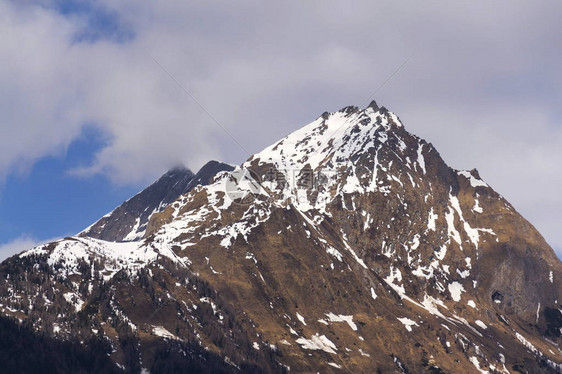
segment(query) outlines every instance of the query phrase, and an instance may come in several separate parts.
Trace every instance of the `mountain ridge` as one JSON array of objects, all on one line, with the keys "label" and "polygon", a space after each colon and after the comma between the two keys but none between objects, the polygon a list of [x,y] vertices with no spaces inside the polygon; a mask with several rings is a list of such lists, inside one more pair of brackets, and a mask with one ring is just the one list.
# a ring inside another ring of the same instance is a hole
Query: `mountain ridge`
[{"label": "mountain ridge", "polygon": [[78,234],[80,235],[108,241],[135,241],[143,238],[147,224],[153,214],[159,212],[181,195],[187,193],[196,186],[208,184],[211,178],[220,171],[232,170],[233,166],[215,161],[209,161],[195,174],[190,170],[182,166],[171,169],[149,186],[123,203],[90,226]]}]

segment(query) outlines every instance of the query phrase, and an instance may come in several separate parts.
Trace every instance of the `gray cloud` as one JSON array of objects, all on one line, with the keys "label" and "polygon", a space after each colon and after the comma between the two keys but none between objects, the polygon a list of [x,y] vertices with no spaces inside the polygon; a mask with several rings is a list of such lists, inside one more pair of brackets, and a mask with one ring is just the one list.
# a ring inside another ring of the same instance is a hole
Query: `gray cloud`
[{"label": "gray cloud", "polygon": [[[210,157],[236,163],[328,110],[335,110],[350,104],[361,105],[408,56],[413,56],[404,69],[374,97],[398,114],[410,131],[431,141],[454,168],[478,168],[483,177],[535,224],[553,246],[562,249],[562,220],[556,213],[562,209],[562,168],[557,160],[562,159],[562,88],[561,3],[499,2],[375,2],[340,3],[308,1],[297,4],[256,2],[150,2],[104,0],[96,3],[116,16],[134,37],[119,41],[109,38],[76,42],[76,36],[92,25],[82,17],[63,17],[51,7],[0,1],[0,57],[3,63],[0,69],[2,132],[9,135],[0,139],[0,175],[6,175],[66,146],[79,135],[84,123],[95,123],[112,141],[97,156],[94,163],[73,171],[78,174],[106,173],[118,184],[153,178],[170,166],[182,161],[194,169]],[[242,145],[240,149],[148,56],[153,55]]]}]

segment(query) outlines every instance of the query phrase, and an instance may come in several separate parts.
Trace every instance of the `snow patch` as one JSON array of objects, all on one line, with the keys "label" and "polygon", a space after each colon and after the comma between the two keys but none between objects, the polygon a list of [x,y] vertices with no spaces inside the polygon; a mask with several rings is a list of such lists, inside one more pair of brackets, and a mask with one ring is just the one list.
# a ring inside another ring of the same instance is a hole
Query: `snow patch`
[{"label": "snow patch", "polygon": [[303,349],[312,350],[321,350],[328,353],[335,354],[337,349],[334,343],[328,339],[325,335],[320,335],[317,333],[308,339],[302,337],[296,340],[295,339],[296,343],[300,344]]},{"label": "snow patch", "polygon": [[431,209],[428,215],[428,222],[427,226],[429,230],[435,231],[436,229],[436,221],[438,217],[438,215],[434,213],[433,208],[432,206]]},{"label": "snow patch", "polygon": [[371,287],[370,289],[371,293],[371,297],[375,300],[376,300],[377,296],[375,292],[374,288]]},{"label": "snow patch", "polygon": [[477,325],[481,328],[483,329],[487,329],[487,325],[483,322],[480,320],[476,320],[475,323]]},{"label": "snow patch", "polygon": [[353,315],[336,315],[332,313],[326,314],[327,317],[330,322],[345,322],[349,325],[352,330],[357,331],[357,327],[355,323],[353,321]]},{"label": "snow patch", "polygon": [[454,281],[456,282],[453,282],[448,285],[448,289],[451,295],[452,299],[456,302],[460,301],[461,299],[461,293],[465,291],[463,285],[458,282]]},{"label": "snow patch", "polygon": [[418,163],[420,166],[423,172],[423,174],[426,174],[426,170],[425,161],[424,157],[422,153],[423,148],[423,144],[419,143],[418,145],[417,154],[418,158],[417,156]]},{"label": "snow patch", "polygon": [[163,327],[161,326],[153,326],[152,331],[152,332],[154,335],[169,339],[180,340],[177,336],[173,334]]},{"label": "snow patch", "polygon": [[412,326],[419,326],[416,322],[408,318],[404,317],[405,318],[397,318],[405,327],[407,331],[411,332],[412,330]]},{"label": "snow patch", "polygon": [[470,361],[476,368],[481,374],[487,374],[490,372],[481,369],[480,366],[478,359],[476,356],[471,356],[469,359]]},{"label": "snow patch", "polygon": [[302,324],[306,326],[307,325],[303,316],[298,313],[296,313],[296,315],[298,319]]}]

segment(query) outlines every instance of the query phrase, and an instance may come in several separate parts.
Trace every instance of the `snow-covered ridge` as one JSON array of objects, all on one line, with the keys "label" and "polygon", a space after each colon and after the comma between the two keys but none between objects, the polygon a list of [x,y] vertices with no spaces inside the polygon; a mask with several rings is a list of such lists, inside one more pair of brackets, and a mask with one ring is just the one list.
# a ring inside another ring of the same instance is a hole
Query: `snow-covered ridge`
[{"label": "snow-covered ridge", "polygon": [[188,169],[182,167],[178,167],[170,170],[144,189],[123,203],[77,235],[83,237],[90,237],[113,242],[121,242],[140,241],[146,234],[149,222],[154,215],[161,212],[182,195],[187,193],[198,185],[205,185],[209,183],[213,176],[222,171],[235,169],[230,165],[213,160],[207,163],[195,174]]},{"label": "snow-covered ridge", "polygon": [[333,113],[325,114],[309,124],[295,131],[279,141],[256,154],[242,166],[250,167],[250,162],[254,159],[273,164],[280,170],[300,168],[308,164],[313,170],[326,165],[336,156],[348,158],[355,153],[368,150],[376,138],[375,134],[381,127],[387,130],[393,125],[402,126],[397,116],[383,109],[375,109],[372,105],[364,110],[360,110],[354,107],[349,107]]},{"label": "snow-covered ridge", "polygon": [[[104,280],[110,280],[119,270],[126,269],[132,272],[144,267],[157,259],[159,255],[169,258],[175,262],[185,262],[164,246],[155,249],[152,245],[147,245],[141,242],[111,242],[85,237],[69,237],[53,243],[39,246],[20,254],[22,258],[34,255],[46,255],[48,266],[61,265],[60,273],[67,277],[74,274],[81,275],[79,267],[81,261],[102,260],[104,268],[102,272]],[[53,250],[48,248],[54,244]]]},{"label": "snow-covered ridge", "polygon": [[[397,116],[384,108],[380,109],[373,104],[362,111],[355,107],[348,107],[334,113],[326,113],[311,123],[288,135],[284,138],[256,154],[241,166],[248,168],[257,160],[258,164],[273,164],[277,170],[282,172],[300,170],[306,166],[313,170],[323,169],[336,170],[347,163],[352,157],[362,153],[371,151],[378,145],[385,142],[388,138],[387,132],[393,127],[403,127]],[[291,174],[285,177],[292,178]]]},{"label": "snow-covered ridge", "polygon": [[[388,183],[403,183],[400,177],[393,175],[387,175],[388,180],[383,180],[382,172],[388,172],[387,165],[380,160],[383,153],[392,153],[408,166],[411,172],[426,173],[426,165],[423,154],[425,142],[415,137],[417,144],[411,157],[405,156],[411,151],[402,138],[403,127],[398,117],[384,107],[380,108],[374,103],[362,110],[355,107],[348,107],[332,113],[326,113],[311,123],[296,131],[251,157],[240,167],[253,170],[270,166],[270,170],[261,170],[259,177],[263,187],[274,194],[278,200],[295,205],[302,211],[314,209],[324,213],[327,204],[336,196],[344,194],[381,192],[390,193]],[[410,174],[410,183],[415,184]],[[314,196],[311,200],[310,193],[314,191]],[[359,164],[357,159],[366,160]]]}]

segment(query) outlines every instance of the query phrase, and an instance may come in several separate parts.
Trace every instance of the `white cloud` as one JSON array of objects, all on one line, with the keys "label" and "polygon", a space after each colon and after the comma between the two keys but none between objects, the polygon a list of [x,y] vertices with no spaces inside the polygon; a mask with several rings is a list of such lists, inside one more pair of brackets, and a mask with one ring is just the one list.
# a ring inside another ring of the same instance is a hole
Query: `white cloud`
[{"label": "white cloud", "polygon": [[[134,37],[121,43],[106,39],[77,43],[75,37],[88,26],[85,17],[63,17],[43,2],[43,6],[0,0],[0,84],[3,88],[0,97],[0,178],[46,155],[61,151],[80,134],[84,122],[97,125],[112,141],[98,153],[94,163],[73,171],[77,174],[107,173],[116,183],[134,182],[154,177],[179,161],[195,168],[211,157],[237,163],[323,112],[352,104],[361,105],[408,56],[414,55],[403,71],[374,97],[402,117],[407,129],[433,142],[452,168],[479,168],[482,176],[529,218],[555,247],[562,248],[562,220],[556,212],[562,210],[562,166],[557,162],[562,157],[562,70],[562,50],[555,47],[562,36],[559,19],[562,3],[488,2],[357,2],[352,5],[310,1],[298,3],[212,2],[173,2],[103,1],[94,3],[114,13]],[[242,144],[243,151],[149,57],[153,56]]]}]

